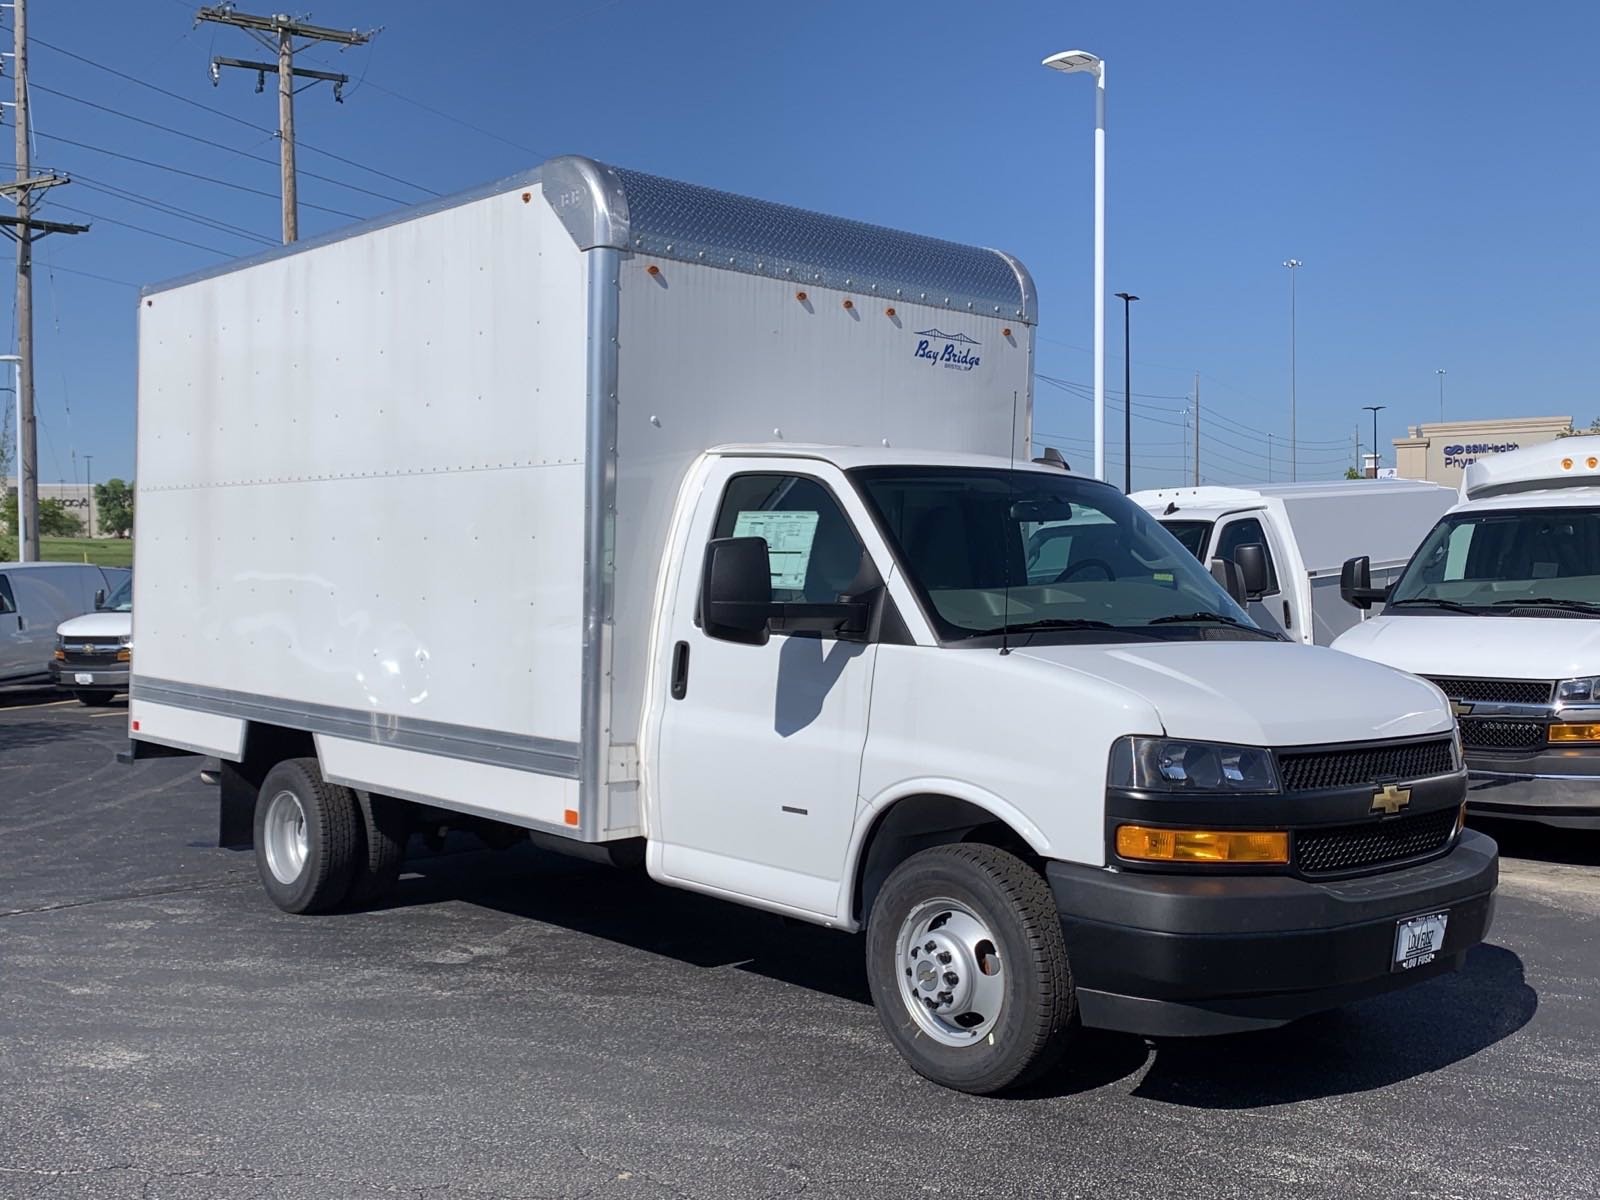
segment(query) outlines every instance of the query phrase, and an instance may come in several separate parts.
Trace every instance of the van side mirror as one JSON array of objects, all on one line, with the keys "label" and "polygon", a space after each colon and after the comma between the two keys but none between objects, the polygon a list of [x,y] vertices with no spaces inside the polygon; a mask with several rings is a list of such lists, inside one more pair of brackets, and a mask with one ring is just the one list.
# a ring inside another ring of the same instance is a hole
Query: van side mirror
[{"label": "van side mirror", "polygon": [[1258,599],[1265,594],[1269,586],[1269,574],[1265,547],[1258,542],[1237,546],[1232,557],[1239,569],[1246,596],[1252,600]]},{"label": "van side mirror", "polygon": [[704,562],[700,595],[700,620],[706,636],[749,644],[763,644],[768,638],[768,623],[772,610],[771,579],[767,541],[760,537],[713,539],[708,544]]},{"label": "van side mirror", "polygon": [[1370,557],[1366,556],[1350,558],[1342,565],[1340,580],[1340,594],[1343,601],[1361,610],[1369,610],[1374,603],[1385,601],[1389,589],[1371,587]]},{"label": "van side mirror", "polygon": [[105,588],[98,588],[94,594],[94,607],[96,611],[104,610],[107,598],[107,594]]},{"label": "van side mirror", "polygon": [[1219,558],[1211,560],[1210,572],[1229,597],[1242,607],[1249,603],[1242,572],[1239,566],[1233,559]]}]

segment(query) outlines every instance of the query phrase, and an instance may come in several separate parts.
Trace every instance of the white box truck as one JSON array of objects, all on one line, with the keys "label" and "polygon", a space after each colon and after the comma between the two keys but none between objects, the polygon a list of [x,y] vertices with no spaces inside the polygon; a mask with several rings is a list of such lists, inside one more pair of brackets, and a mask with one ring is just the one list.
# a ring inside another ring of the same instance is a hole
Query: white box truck
[{"label": "white box truck", "polygon": [[[1188,1035],[1265,1027],[1453,969],[1488,930],[1498,866],[1494,842],[1460,827],[1464,778],[1450,710],[1433,687],[1389,669],[1264,634],[1160,525],[1109,485],[1027,459],[1036,300],[1027,273],[1010,257],[563,157],[517,179],[150,290],[141,298],[132,755],[188,751],[222,759],[222,840],[254,845],[263,887],[288,912],[322,911],[377,897],[394,880],[410,819],[502,822],[579,854],[639,859],[654,879],[845,931],[863,931],[870,982],[888,1036],[918,1071],[954,1088],[991,1093],[1057,1061],[1080,1025]],[[1042,529],[1073,539],[1062,562],[1029,573],[1024,549]]]},{"label": "white box truck", "polygon": [[1389,587],[1379,585],[1367,555],[1348,562],[1341,590],[1348,602],[1362,610],[1384,603],[1382,615],[1357,625],[1335,642],[1336,649],[1423,675],[1443,690],[1457,712],[1469,771],[1469,808],[1480,815],[1577,829],[1600,830],[1600,609],[1600,437],[1576,437],[1480,459],[1466,468],[1457,504],[1427,533],[1403,575]]},{"label": "white box truck", "polygon": [[1366,615],[1344,603],[1339,590],[1344,561],[1361,553],[1368,554],[1374,578],[1385,584],[1396,579],[1421,537],[1457,501],[1454,489],[1424,481],[1378,479],[1274,484],[1245,487],[1211,485],[1154,489],[1132,493],[1131,499],[1150,512],[1203,563],[1231,559],[1240,569],[1240,583],[1251,618],[1264,627],[1282,632],[1297,642],[1326,646]]}]

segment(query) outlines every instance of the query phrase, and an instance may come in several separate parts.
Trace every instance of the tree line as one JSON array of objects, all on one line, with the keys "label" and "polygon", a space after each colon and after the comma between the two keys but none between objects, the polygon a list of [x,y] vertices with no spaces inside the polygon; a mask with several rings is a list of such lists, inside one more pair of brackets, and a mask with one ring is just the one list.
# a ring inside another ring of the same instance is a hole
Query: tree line
[{"label": "tree line", "polygon": [[[132,484],[116,477],[94,486],[94,507],[99,534],[122,538],[130,536],[133,524],[134,490]],[[39,535],[45,537],[83,537],[88,532],[85,519],[56,498],[46,498],[39,502]],[[9,488],[0,507],[0,522],[8,532],[15,533],[18,526],[18,494],[15,488]]]}]

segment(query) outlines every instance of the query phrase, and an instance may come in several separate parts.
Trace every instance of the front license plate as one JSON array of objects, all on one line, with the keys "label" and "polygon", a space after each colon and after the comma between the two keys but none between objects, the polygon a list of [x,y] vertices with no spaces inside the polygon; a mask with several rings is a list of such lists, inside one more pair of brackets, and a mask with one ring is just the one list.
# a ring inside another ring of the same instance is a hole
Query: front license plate
[{"label": "front license plate", "polygon": [[92,674],[88,673],[76,673],[74,677],[75,683],[82,685],[88,685],[94,683],[94,678]]},{"label": "front license plate", "polygon": [[1442,949],[1448,917],[1447,911],[1405,919],[1398,922],[1391,971],[1406,971],[1431,963]]}]

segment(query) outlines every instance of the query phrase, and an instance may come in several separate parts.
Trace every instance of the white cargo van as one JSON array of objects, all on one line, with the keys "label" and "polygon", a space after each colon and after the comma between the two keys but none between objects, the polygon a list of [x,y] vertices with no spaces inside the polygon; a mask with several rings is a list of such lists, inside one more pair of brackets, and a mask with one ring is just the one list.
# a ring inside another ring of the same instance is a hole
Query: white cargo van
[{"label": "white cargo van", "polygon": [[[747,199],[570,157],[479,191],[150,290],[141,299],[135,640],[130,721],[135,756],[182,749],[223,759],[222,839],[254,846],[265,891],[288,912],[322,911],[375,897],[393,882],[414,807],[528,828],[542,844],[644,865],[654,879],[846,931],[864,930],[868,975],[888,1036],[920,1073],[970,1092],[1004,1089],[1056,1062],[1079,1025],[1197,1034],[1266,1027],[1452,969],[1488,929],[1498,865],[1493,841],[1459,827],[1464,781],[1450,710],[1433,688],[1398,672],[1263,634],[1179,544],[1112,487],[1021,457],[1029,441],[1035,302],[1028,274],[1008,256]],[[1025,551],[1042,529],[1070,539],[1063,560],[1028,570]]]},{"label": "white cargo van", "polygon": [[1387,600],[1382,616],[1355,627],[1336,642],[1337,649],[1424,675],[1446,692],[1458,714],[1470,774],[1469,805],[1475,813],[1573,828],[1600,829],[1600,437],[1577,437],[1486,458],[1467,466],[1459,503],[1425,536],[1408,569],[1390,589],[1375,586],[1365,557],[1347,564],[1342,591],[1359,608]]},{"label": "white cargo van", "polygon": [[1130,498],[1150,512],[1203,563],[1230,559],[1238,565],[1250,615],[1262,627],[1281,631],[1297,642],[1327,646],[1364,614],[1341,602],[1339,583],[1344,561],[1361,553],[1370,555],[1374,577],[1385,584],[1397,577],[1420,538],[1456,500],[1455,490],[1430,482],[1380,479],[1278,484],[1244,487],[1205,486],[1155,489],[1133,493]]}]

